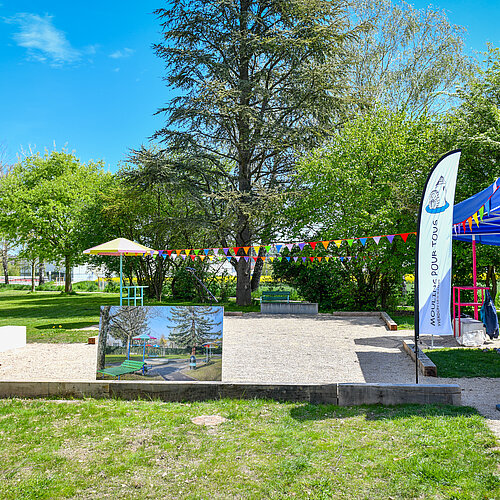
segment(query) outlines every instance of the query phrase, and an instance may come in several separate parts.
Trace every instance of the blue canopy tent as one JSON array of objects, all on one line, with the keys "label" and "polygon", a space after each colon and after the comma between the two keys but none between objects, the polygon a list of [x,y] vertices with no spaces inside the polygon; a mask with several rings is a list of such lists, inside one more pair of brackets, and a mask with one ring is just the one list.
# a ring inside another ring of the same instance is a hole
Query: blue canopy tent
[{"label": "blue canopy tent", "polygon": [[461,241],[472,242],[476,242],[488,245],[495,245],[500,246],[500,200],[499,179],[482,191],[454,206],[453,223],[453,239]]},{"label": "blue canopy tent", "polygon": [[[478,302],[477,289],[476,248],[476,243],[500,246],[500,177],[494,182],[482,191],[454,206],[452,239],[460,241],[471,242],[473,255],[473,277],[474,303]],[[478,305],[474,305],[475,316],[477,320]]]}]

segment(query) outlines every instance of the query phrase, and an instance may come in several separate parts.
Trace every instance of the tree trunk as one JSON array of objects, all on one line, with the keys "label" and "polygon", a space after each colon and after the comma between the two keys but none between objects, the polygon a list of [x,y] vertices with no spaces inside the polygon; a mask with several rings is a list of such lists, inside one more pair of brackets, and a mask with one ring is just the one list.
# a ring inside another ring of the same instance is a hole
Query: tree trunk
[{"label": "tree trunk", "polygon": [[2,261],[4,277],[4,282],[5,284],[9,284],[8,262],[8,245],[6,241],[3,242],[2,253]]},{"label": "tree trunk", "polygon": [[[264,262],[262,259],[258,258],[255,264],[251,280],[251,292],[256,291],[260,285],[260,281],[264,264]],[[258,256],[265,256],[266,251],[265,248],[261,246],[259,250]]]},{"label": "tree trunk", "polygon": [[35,291],[35,274],[36,264],[36,260],[32,260],[31,265],[31,292],[34,293]]},{"label": "tree trunk", "polygon": [[39,262],[38,271],[38,277],[39,285],[45,282],[44,275],[44,263],[42,260]]},{"label": "tree trunk", "polygon": [[99,335],[98,339],[97,358],[97,370],[102,370],[105,366],[105,353],[106,349],[107,337],[109,329],[110,319],[110,312],[111,306],[103,306],[101,310],[101,318]]},{"label": "tree trunk", "polygon": [[71,271],[71,260],[69,256],[65,256],[65,293],[70,293],[72,292]]},{"label": "tree trunk", "polygon": [[237,279],[236,300],[237,304],[243,306],[247,305],[251,305],[251,293],[250,270],[251,267],[250,260],[246,261],[242,257],[236,265]]}]

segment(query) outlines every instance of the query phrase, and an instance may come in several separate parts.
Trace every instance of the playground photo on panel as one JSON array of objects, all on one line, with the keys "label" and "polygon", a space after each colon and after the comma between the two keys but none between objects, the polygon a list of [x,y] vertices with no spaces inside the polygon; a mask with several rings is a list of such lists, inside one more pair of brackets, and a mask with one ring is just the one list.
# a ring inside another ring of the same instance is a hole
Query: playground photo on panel
[{"label": "playground photo on panel", "polygon": [[97,360],[97,379],[105,379],[157,381],[166,380],[174,381],[191,380],[221,380],[222,356],[223,306],[101,306]]}]

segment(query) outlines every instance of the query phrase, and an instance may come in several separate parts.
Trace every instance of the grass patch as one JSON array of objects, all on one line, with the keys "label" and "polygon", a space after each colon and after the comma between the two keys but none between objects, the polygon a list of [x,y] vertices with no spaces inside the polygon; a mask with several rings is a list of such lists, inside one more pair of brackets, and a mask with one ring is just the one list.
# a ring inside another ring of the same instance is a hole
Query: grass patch
[{"label": "grass patch", "polygon": [[387,314],[395,321],[398,326],[398,329],[414,329],[414,321],[415,319],[413,314],[407,314],[403,311],[391,311]]},{"label": "grass patch", "polygon": [[[72,497],[85,498],[303,498],[374,499],[401,498],[498,498],[500,494],[498,472],[499,454],[492,434],[476,411],[470,408],[408,405],[397,407],[378,406],[346,408],[327,405],[225,400],[190,404],[89,399],[80,401],[0,400],[0,497],[5,499],[58,498]],[[227,422],[212,428],[194,425],[190,419],[196,416],[215,414],[225,417]]]},{"label": "grass patch", "polygon": [[432,360],[437,367],[439,377],[448,378],[458,378],[463,377],[467,378],[474,377],[481,377],[500,378],[500,356],[495,350],[489,349],[486,353],[479,349],[453,348],[444,348],[440,349],[425,350],[426,355]]},{"label": "grass patch", "polygon": [[197,380],[202,381],[220,381],[222,373],[222,359],[211,360],[208,364],[205,364],[194,370],[189,370],[189,369],[182,371],[187,375]]}]

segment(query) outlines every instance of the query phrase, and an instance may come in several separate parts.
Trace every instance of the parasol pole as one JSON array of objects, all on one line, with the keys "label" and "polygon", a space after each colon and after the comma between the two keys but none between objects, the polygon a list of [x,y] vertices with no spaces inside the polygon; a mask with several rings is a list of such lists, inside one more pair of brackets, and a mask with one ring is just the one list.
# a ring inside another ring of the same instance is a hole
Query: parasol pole
[{"label": "parasol pole", "polygon": [[123,260],[123,256],[124,255],[120,254],[120,306],[122,306],[122,274]]},{"label": "parasol pole", "polygon": [[478,303],[477,282],[477,277],[476,250],[476,246],[475,235],[472,235],[472,241],[473,263],[473,275],[474,297],[474,316],[475,320],[478,320],[478,308],[477,301]]}]

